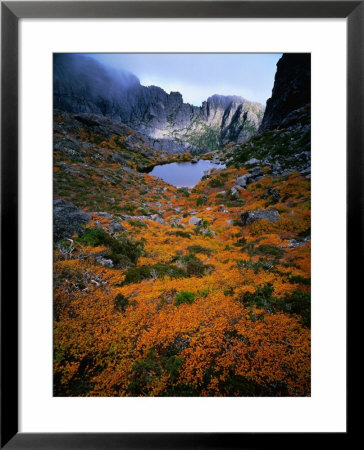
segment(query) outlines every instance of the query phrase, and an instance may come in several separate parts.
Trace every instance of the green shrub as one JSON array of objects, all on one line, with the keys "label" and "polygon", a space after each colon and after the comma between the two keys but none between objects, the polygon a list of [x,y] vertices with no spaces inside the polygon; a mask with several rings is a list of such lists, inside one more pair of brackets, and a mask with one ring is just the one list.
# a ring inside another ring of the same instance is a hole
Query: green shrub
[{"label": "green shrub", "polygon": [[186,271],[176,266],[167,264],[157,264],[149,266],[143,266],[130,268],[127,270],[123,285],[136,283],[140,283],[142,280],[155,278],[160,278],[162,279],[167,276],[173,278],[181,278],[186,277]]},{"label": "green shrub", "polygon": [[141,267],[136,267],[130,268],[127,270],[125,278],[122,284],[124,285],[127,284],[140,283],[142,280],[151,278],[151,268],[147,266],[139,266]]},{"label": "green shrub", "polygon": [[303,324],[308,327],[310,327],[311,319],[311,293],[307,292],[296,291],[291,294],[285,296],[284,301],[285,305],[285,309],[291,313],[296,314],[300,316]]},{"label": "green shrub", "polygon": [[267,308],[270,313],[270,307],[273,301],[272,297],[273,291],[273,287],[269,284],[265,284],[264,286],[257,289],[254,293],[246,292],[243,298],[243,303],[247,306],[252,306],[256,305],[258,307],[263,308],[261,307]]},{"label": "green shrub", "polygon": [[183,260],[186,266],[186,268],[187,274],[190,278],[191,276],[202,277],[205,273],[208,270],[213,267],[210,265],[204,265],[202,261],[194,255],[192,254],[191,254],[184,257]]},{"label": "green shrub", "polygon": [[205,197],[198,197],[196,201],[196,205],[199,206],[206,204],[206,200],[207,201]]},{"label": "green shrub", "polygon": [[182,188],[178,188],[180,189],[177,189],[177,192],[181,193],[184,197],[188,198],[190,196],[190,192],[189,194],[188,190]]},{"label": "green shrub", "polygon": [[267,312],[274,313],[278,311],[282,311],[299,316],[303,324],[308,327],[310,326],[311,316],[311,297],[310,293],[305,293],[300,291],[296,291],[281,298],[275,297],[273,295],[273,287],[269,284],[267,284],[262,287],[257,289],[255,293],[245,293],[242,300],[245,305],[251,307],[255,305],[260,308],[265,308]]},{"label": "green shrub", "polygon": [[255,249],[255,254],[260,255],[267,255],[272,256],[276,258],[281,258],[284,253],[284,250],[279,247],[266,244],[262,244]]},{"label": "green shrub", "polygon": [[187,247],[187,251],[188,250],[190,254],[200,253],[201,254],[211,255],[212,251],[213,250],[204,247],[200,245],[194,245]]},{"label": "green shrub", "polygon": [[174,304],[177,306],[182,305],[180,304],[185,303],[192,304],[196,297],[196,294],[188,291],[182,291],[178,293],[174,300]]},{"label": "green shrub", "polygon": [[111,259],[115,265],[120,265],[124,267],[128,265],[135,265],[138,259],[142,254],[144,245],[142,241],[135,241],[130,239],[124,235],[120,236],[117,238],[113,237],[101,229],[91,229],[83,235],[75,240],[84,245],[96,246],[103,245],[108,247],[107,257]]},{"label": "green shrub", "polygon": [[170,356],[158,355],[154,349],[150,349],[145,359],[135,361],[132,367],[131,381],[128,387],[129,394],[133,396],[144,396],[149,394],[155,380],[160,378],[162,374],[167,374],[169,377],[171,382],[174,383],[178,381],[180,367],[183,363],[183,358],[175,355]]},{"label": "green shrub", "polygon": [[190,239],[191,235],[190,233],[185,231],[178,230],[176,231],[166,233],[169,235],[172,235],[181,237]]},{"label": "green shrub", "polygon": [[306,278],[299,275],[290,275],[288,281],[292,284],[300,284],[309,285],[311,284],[311,280],[310,278]]},{"label": "green shrub", "polygon": [[128,220],[129,224],[135,227],[142,228],[147,228],[147,226],[144,222],[137,220]]},{"label": "green shrub", "polygon": [[115,308],[123,312],[125,312],[126,307],[128,306],[129,302],[128,298],[121,294],[119,294],[115,297],[114,302]]},{"label": "green shrub", "polygon": [[213,178],[208,182],[209,186],[214,188],[216,187],[220,187],[224,186],[224,181],[218,178]]},{"label": "green shrub", "polygon": [[122,211],[129,214],[133,214],[136,208],[136,206],[131,204],[124,204],[126,205],[122,205],[121,208]]}]

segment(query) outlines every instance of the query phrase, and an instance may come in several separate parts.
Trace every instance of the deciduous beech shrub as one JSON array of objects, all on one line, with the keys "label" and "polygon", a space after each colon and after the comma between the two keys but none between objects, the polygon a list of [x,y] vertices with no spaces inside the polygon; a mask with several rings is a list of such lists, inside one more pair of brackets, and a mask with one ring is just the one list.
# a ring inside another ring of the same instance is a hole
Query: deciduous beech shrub
[{"label": "deciduous beech shrub", "polygon": [[[215,171],[191,189],[178,189],[136,169],[186,158],[191,160],[192,155],[165,155],[139,143],[135,150],[125,148],[125,140],[131,133],[118,137],[98,136],[90,130],[74,130],[72,118],[55,135],[56,140],[68,133],[66,145],[55,145],[55,197],[69,201],[92,218],[83,235],[71,237],[54,245],[54,396],[288,396],[310,396],[310,181],[298,173],[275,177],[273,165],[280,161],[283,167],[287,143],[292,146],[290,154],[298,149],[299,136],[289,136],[279,130],[250,138],[249,142],[234,147],[231,166]],[[261,178],[239,192],[239,198],[229,198],[229,191],[250,168],[242,164],[253,157],[261,160],[272,154],[274,159]],[[281,214],[277,223],[261,219],[245,227],[240,219],[243,212],[265,209],[268,203]],[[159,222],[137,218],[153,215],[163,218]],[[77,149],[67,154],[61,150],[72,144]],[[61,126],[66,116],[61,112],[55,126]],[[192,217],[203,219],[197,226],[190,222]]]}]

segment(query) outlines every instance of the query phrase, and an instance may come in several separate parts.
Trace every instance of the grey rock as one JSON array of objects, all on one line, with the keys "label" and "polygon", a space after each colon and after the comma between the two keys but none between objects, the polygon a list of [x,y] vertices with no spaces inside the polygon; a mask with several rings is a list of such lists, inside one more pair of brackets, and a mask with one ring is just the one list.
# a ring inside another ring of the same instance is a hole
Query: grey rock
[{"label": "grey rock", "polygon": [[176,225],[180,224],[180,223],[182,219],[181,217],[173,217],[169,219],[169,223],[171,224],[175,224]]},{"label": "grey rock", "polygon": [[150,220],[154,221],[160,224],[165,224],[165,220],[156,214],[154,214],[150,216]]},{"label": "grey rock", "polygon": [[271,209],[270,210],[266,210],[248,211],[244,212],[241,216],[241,220],[243,224],[244,225],[248,225],[258,220],[266,219],[267,220],[272,222],[276,222],[279,218],[280,216],[277,210]]},{"label": "grey rock", "polygon": [[209,228],[203,228],[199,230],[201,231],[200,232],[204,235],[209,235],[216,236],[216,233],[212,230]]},{"label": "grey rock", "polygon": [[121,224],[115,221],[112,221],[109,226],[111,233],[116,233],[124,230],[124,229]]},{"label": "grey rock", "polygon": [[260,163],[260,161],[259,160],[255,158],[251,158],[250,160],[246,161],[247,162],[243,165],[255,165]]},{"label": "grey rock", "polygon": [[189,224],[197,226],[202,222],[202,219],[197,217],[192,217],[191,219],[190,217]]},{"label": "grey rock", "polygon": [[260,167],[256,167],[256,168],[251,169],[249,172],[252,178],[256,178],[256,177],[264,175],[263,174],[263,172],[261,168]]},{"label": "grey rock", "polygon": [[236,179],[235,180],[236,183],[241,187],[245,188],[247,186],[248,182],[248,180],[253,176],[250,174],[246,174],[241,176]]},{"label": "grey rock", "polygon": [[149,216],[143,216],[145,215],[139,216],[134,216],[125,214],[125,215],[121,216],[126,220],[130,220],[128,219],[135,220],[140,220],[138,221],[147,220],[151,220],[151,217]]},{"label": "grey rock", "polygon": [[240,192],[241,187],[239,190],[238,187],[239,186],[233,186],[230,191],[230,195],[234,197],[238,197]]},{"label": "grey rock", "polygon": [[84,230],[84,226],[90,222],[90,216],[86,213],[79,209],[72,203],[62,199],[58,199],[53,201],[53,237],[55,242],[56,242],[65,238],[69,238],[75,234],[81,234]]},{"label": "grey rock", "polygon": [[299,240],[293,239],[289,240],[289,244],[281,247],[282,248],[293,248],[298,247],[303,245],[309,241],[310,241],[311,237],[312,236],[307,236],[303,239]]}]

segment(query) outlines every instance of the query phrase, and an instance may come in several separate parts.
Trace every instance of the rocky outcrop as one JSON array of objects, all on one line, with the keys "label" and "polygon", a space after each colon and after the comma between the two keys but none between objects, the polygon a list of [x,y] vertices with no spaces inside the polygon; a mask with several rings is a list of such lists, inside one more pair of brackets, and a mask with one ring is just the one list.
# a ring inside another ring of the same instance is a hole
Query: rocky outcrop
[{"label": "rocky outcrop", "polygon": [[277,210],[271,209],[270,210],[266,210],[248,211],[244,212],[241,216],[241,220],[243,225],[248,225],[258,220],[260,220],[264,219],[269,221],[274,222],[278,221],[280,216]]},{"label": "rocky outcrop", "polygon": [[259,103],[250,102],[239,96],[228,96],[214,95],[210,97],[199,107],[184,103],[180,92],[167,93],[157,86],[142,86],[137,78],[132,74],[121,71],[117,72],[103,66],[94,59],[83,55],[57,54],[54,57],[54,107],[67,112],[102,115],[123,123],[145,135],[153,141],[153,147],[167,152],[184,151],[211,151],[231,142],[244,142],[255,134],[262,120],[264,109]]},{"label": "rocky outcrop", "polygon": [[271,98],[268,100],[262,123],[258,131],[264,131],[282,128],[287,128],[298,121],[301,115],[301,110],[311,103],[311,55],[307,53],[297,54],[299,53],[289,53],[283,55],[277,64],[277,69]]},{"label": "rocky outcrop", "polygon": [[58,199],[53,201],[53,227],[54,241],[57,242],[65,238],[71,238],[75,234],[80,234],[84,230],[84,226],[90,222],[90,216],[77,208],[74,204],[65,200]]}]

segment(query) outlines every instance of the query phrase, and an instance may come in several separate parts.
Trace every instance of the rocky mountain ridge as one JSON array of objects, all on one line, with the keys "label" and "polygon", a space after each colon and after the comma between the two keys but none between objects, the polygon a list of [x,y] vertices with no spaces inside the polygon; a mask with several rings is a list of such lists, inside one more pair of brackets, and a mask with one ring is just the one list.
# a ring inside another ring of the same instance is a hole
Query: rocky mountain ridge
[{"label": "rocky mountain ridge", "polygon": [[285,128],[299,122],[301,108],[310,106],[311,100],[311,55],[307,53],[288,53],[283,55],[277,64],[277,69],[271,98],[267,100],[267,104],[263,119],[259,129],[259,132]]},{"label": "rocky mountain ridge", "polygon": [[67,112],[78,113],[92,113],[106,116],[123,123],[152,139],[154,148],[168,152],[184,152],[189,151],[197,153],[214,150],[223,146],[230,142],[245,142],[256,133],[263,117],[264,109],[261,104],[248,101],[238,96],[212,95],[200,107],[184,103],[180,92],[167,93],[158,86],[143,86],[135,75],[125,72],[107,69],[91,57],[68,54],[55,54],[54,59],[54,107]]}]

